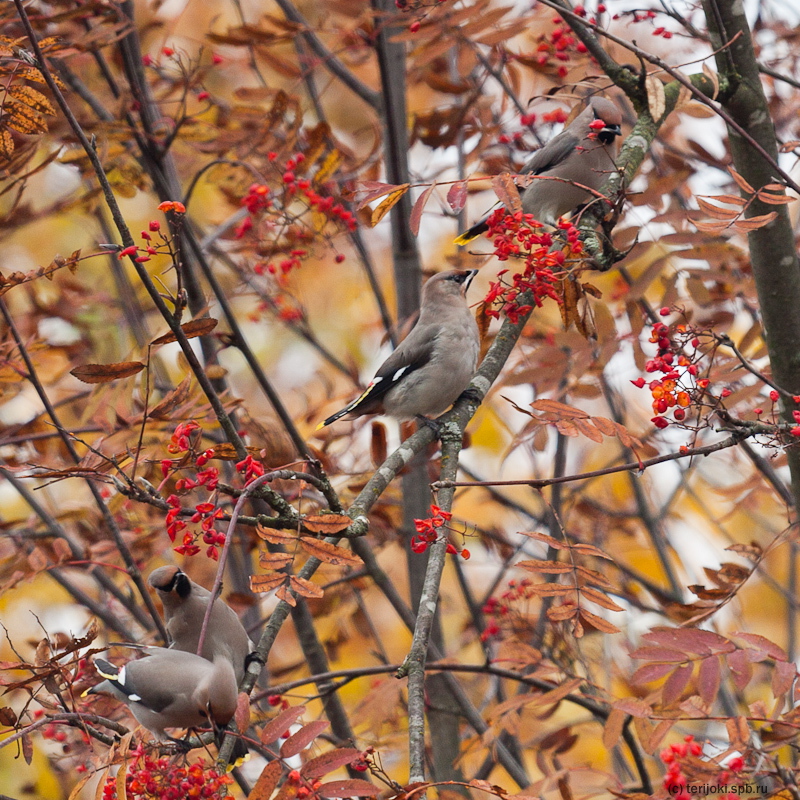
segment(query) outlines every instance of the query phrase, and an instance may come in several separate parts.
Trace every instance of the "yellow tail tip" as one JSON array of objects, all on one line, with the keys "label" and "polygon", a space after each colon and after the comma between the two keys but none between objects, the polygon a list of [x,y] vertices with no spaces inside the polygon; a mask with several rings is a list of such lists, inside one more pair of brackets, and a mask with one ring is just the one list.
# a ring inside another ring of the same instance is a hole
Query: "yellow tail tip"
[{"label": "yellow tail tip", "polygon": [[314,430],[317,431],[321,430],[323,428],[327,425],[327,420],[324,420],[318,424],[315,428]]},{"label": "yellow tail tip", "polygon": [[454,244],[461,246],[466,245],[478,236],[469,232],[471,231],[466,231],[461,234],[454,240]]}]

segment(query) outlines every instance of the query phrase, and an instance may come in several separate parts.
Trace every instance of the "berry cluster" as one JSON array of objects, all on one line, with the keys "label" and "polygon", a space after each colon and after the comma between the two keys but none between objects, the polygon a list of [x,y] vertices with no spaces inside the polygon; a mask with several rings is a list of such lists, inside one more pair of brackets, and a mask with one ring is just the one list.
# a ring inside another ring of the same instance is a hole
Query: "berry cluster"
[{"label": "berry cluster", "polygon": [[491,284],[484,301],[487,306],[486,314],[499,319],[501,311],[511,322],[516,323],[532,309],[531,304],[520,304],[520,296],[528,292],[536,306],[540,307],[547,297],[562,302],[556,285],[566,276],[568,261],[580,257],[583,248],[577,229],[569,222],[559,222],[559,226],[564,243],[560,249],[551,249],[554,242],[553,235],[545,231],[532,215],[519,212],[509,215],[505,209],[497,209],[487,221],[489,229],[487,234],[493,241],[496,256],[499,260],[520,259],[524,262],[523,272],[514,273],[509,284],[506,280],[507,269],[498,273],[499,280]]},{"label": "berry cluster", "polygon": [[[695,400],[699,400],[710,384],[707,378],[698,379],[698,362],[702,356],[699,339],[692,330],[682,323],[672,327],[658,321],[653,327],[649,342],[657,345],[657,355],[645,363],[647,373],[662,375],[648,382],[643,377],[630,381],[640,389],[646,385],[651,393],[653,410],[656,415],[651,420],[657,428],[666,428],[671,420],[665,415],[671,412],[674,421],[683,422],[686,416],[686,410]],[[670,309],[666,308],[660,311],[663,317],[670,313]],[[686,354],[691,347],[691,355]]]},{"label": "berry cluster", "polygon": [[481,633],[481,641],[485,642],[501,634],[501,621],[511,613],[511,604],[517,601],[530,599],[533,595],[531,589],[532,581],[528,579],[517,581],[513,579],[508,581],[508,589],[498,597],[492,596],[487,600],[482,609],[486,622],[484,629]]},{"label": "berry cluster", "polygon": [[[435,505],[431,505],[431,518],[421,519],[415,519],[416,535],[412,536],[410,544],[411,550],[415,553],[424,553],[430,544],[437,541],[439,529],[452,519],[452,514],[441,509]],[[447,554],[459,554],[466,560],[470,558],[470,553],[465,547],[459,552],[453,543],[448,542],[446,549]]]},{"label": "berry cluster", "polygon": [[[586,46],[575,37],[570,28],[566,26],[561,18],[557,16],[552,19],[554,26],[549,33],[540,35],[539,40],[533,60],[538,67],[555,66],[559,78],[565,78],[568,73],[567,63],[571,61],[575,55],[582,55],[588,52]],[[581,16],[585,16],[585,10],[579,5],[575,10],[576,14],[581,9]],[[597,22],[593,16],[592,21]],[[599,7],[604,10],[604,6]]]},{"label": "berry cluster", "polygon": [[[185,800],[189,798],[224,800],[233,800],[226,787],[233,783],[233,779],[226,774],[220,774],[212,767],[207,767],[198,762],[181,766],[164,757],[156,759],[147,755],[141,747],[131,752],[137,757],[130,766],[125,781],[125,792],[128,800]],[[108,775],[103,787],[102,800],[118,800],[116,775]]]},{"label": "berry cluster", "polygon": [[213,493],[217,490],[219,479],[219,469],[206,464],[215,455],[213,447],[200,452],[195,449],[201,438],[201,426],[194,420],[177,425],[167,449],[170,453],[183,455],[177,459],[165,459],[160,462],[164,480],[192,461],[195,468],[194,477],[180,477],[175,484],[175,493],[167,496],[168,512],[166,518],[167,533],[173,543],[180,534],[182,542],[175,550],[178,554],[190,556],[198,554],[202,548],[196,543],[200,539],[207,545],[206,556],[214,560],[218,560],[218,548],[225,543],[225,534],[215,530],[216,521],[224,517],[226,513],[211,500],[204,500],[196,504],[189,518],[192,524],[199,525],[199,529],[190,530],[178,495],[187,493],[195,489],[202,487]]},{"label": "berry cluster", "polygon": [[[142,246],[131,245],[118,251],[117,256],[119,261],[131,255],[137,263],[145,263],[150,261],[154,255],[166,255],[172,257],[173,253],[170,239],[165,236],[161,229],[161,223],[157,220],[150,220],[147,231],[141,231]],[[157,208],[163,212],[171,211],[177,214],[184,214],[186,209],[182,203],[175,201],[164,201]]]},{"label": "berry cluster", "polygon": [[[675,800],[691,800],[697,793],[689,790],[691,775],[696,772],[703,776],[703,783],[707,784],[709,762],[699,760],[703,750],[702,746],[694,740],[694,736],[686,735],[682,743],[671,744],[660,752],[659,757],[667,769],[663,782],[663,786]],[[720,770],[715,777],[714,794],[722,800],[734,800],[739,792],[721,792],[721,788],[729,785],[736,774],[741,772],[745,765],[744,759],[738,756],[729,760],[725,768]],[[737,785],[741,784],[741,780],[737,780]],[[708,791],[702,793],[708,795]]]}]

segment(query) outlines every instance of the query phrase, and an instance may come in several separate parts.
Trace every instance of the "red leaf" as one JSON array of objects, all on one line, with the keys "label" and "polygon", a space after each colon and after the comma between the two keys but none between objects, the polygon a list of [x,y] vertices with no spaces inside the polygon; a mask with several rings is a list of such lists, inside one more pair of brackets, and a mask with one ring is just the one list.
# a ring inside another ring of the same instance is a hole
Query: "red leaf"
[{"label": "red leaf", "polygon": [[341,767],[351,763],[360,755],[360,751],[354,748],[340,748],[311,759],[302,767],[301,772],[304,777],[309,779],[319,778]]},{"label": "red leaf", "polygon": [[693,671],[693,664],[689,663],[676,668],[666,680],[662,689],[662,699],[664,704],[668,705],[679,699],[690,679]]},{"label": "red leaf", "polygon": [[267,724],[262,731],[260,737],[261,741],[264,745],[268,745],[278,740],[303,714],[305,710],[304,706],[298,705],[285,710],[274,719]]},{"label": "red leaf", "polygon": [[773,695],[777,698],[789,691],[793,683],[797,673],[796,667],[794,662],[788,662],[778,661],[775,665],[772,682],[772,689]]},{"label": "red leaf", "polygon": [[[771,657],[779,661],[787,661],[788,658],[784,650],[776,644],[763,636],[756,634],[737,632],[734,635],[748,643],[753,648],[757,650],[762,651]],[[764,660],[759,658],[757,660]]]},{"label": "red leaf", "polygon": [[335,781],[322,784],[316,791],[321,797],[338,798],[344,798],[353,796],[360,797],[378,796],[379,792],[379,788],[367,781],[355,779],[350,780]]},{"label": "red leaf", "polygon": [[280,749],[280,756],[283,758],[289,758],[299,753],[312,743],[321,732],[329,727],[329,722],[322,720],[317,720],[311,722],[304,726],[296,733],[289,737],[283,744]]},{"label": "red leaf", "polygon": [[466,179],[452,184],[447,194],[447,201],[451,208],[455,213],[459,213],[465,208],[468,191]]},{"label": "red leaf", "polygon": [[421,218],[424,207],[428,200],[436,185],[435,182],[422,192],[415,202],[410,215],[409,226],[411,231],[414,236],[418,235],[421,222]]},{"label": "red leaf", "polygon": [[748,656],[748,652],[743,650],[737,650],[728,656],[727,661],[728,668],[730,669],[735,687],[740,691],[744,689],[752,678],[753,672],[752,664]]},{"label": "red leaf", "polygon": [[710,706],[716,698],[720,685],[720,662],[718,657],[714,656],[703,660],[700,665],[698,673],[697,685],[699,694],[702,700]]},{"label": "red leaf", "polygon": [[670,664],[648,664],[637,669],[631,678],[631,682],[635,684],[641,684],[651,682],[656,680],[671,672],[675,668]]}]

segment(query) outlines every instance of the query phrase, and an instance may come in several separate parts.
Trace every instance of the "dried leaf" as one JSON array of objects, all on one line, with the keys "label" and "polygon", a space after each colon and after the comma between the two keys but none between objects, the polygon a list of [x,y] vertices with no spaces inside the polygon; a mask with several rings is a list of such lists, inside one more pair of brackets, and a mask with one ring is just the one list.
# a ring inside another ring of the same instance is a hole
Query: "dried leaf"
[{"label": "dried leaf", "polygon": [[571,419],[580,418],[586,419],[590,417],[588,413],[576,407],[545,398],[537,400],[530,405],[535,410],[562,417]]},{"label": "dried leaf", "polygon": [[516,213],[522,211],[522,204],[519,191],[511,176],[508,172],[504,172],[492,178],[492,187],[497,196],[506,207],[509,213]]},{"label": "dried leaf", "polygon": [[733,168],[729,166],[728,170],[737,185],[746,193],[751,195],[755,193],[755,189]]},{"label": "dried leaf", "polygon": [[713,87],[711,98],[713,100],[717,98],[719,91],[719,76],[704,62],[702,66],[702,71],[711,82]]},{"label": "dried leaf", "polygon": [[404,184],[392,191],[371,213],[370,222],[371,227],[375,227],[403,196],[409,190],[410,184]]},{"label": "dried leaf", "polygon": [[259,537],[272,544],[294,547],[296,543],[297,537],[296,532],[278,529],[274,529],[263,526],[259,524],[256,529],[256,532]]},{"label": "dried leaf", "polygon": [[590,601],[602,607],[612,611],[621,611],[625,610],[605,594],[591,587],[583,587],[580,591],[582,598]]},{"label": "dried leaf", "polygon": [[538,560],[534,559],[519,562],[516,566],[530,571],[548,574],[559,574],[573,571],[574,567],[570,564],[548,560]]},{"label": "dried leaf", "polygon": [[[208,317],[204,317],[181,324],[180,328],[188,339],[194,338],[208,334],[217,326],[218,320]],[[171,343],[178,340],[174,332],[169,332],[151,341],[151,346],[161,345]]]},{"label": "dried leaf", "polygon": [[337,534],[349,527],[352,523],[352,519],[345,515],[333,513],[323,513],[325,514],[309,515],[303,518],[303,525],[308,531],[325,535],[330,536]]},{"label": "dried leaf", "polygon": [[77,367],[70,371],[73,376],[84,383],[93,384],[105,383],[135,375],[142,371],[146,365],[141,362],[121,362],[109,364],[89,364]]},{"label": "dried leaf", "polygon": [[610,634],[619,633],[620,629],[602,617],[586,610],[585,608],[580,608],[579,615],[582,620],[587,623],[600,632]]},{"label": "dried leaf", "polygon": [[318,599],[324,596],[323,589],[310,581],[296,576],[290,576],[290,582],[291,588],[299,595],[306,598],[311,598]]},{"label": "dried leaf", "polygon": [[351,551],[337,546],[322,540],[304,536],[300,538],[300,543],[304,550],[317,558],[321,561],[338,566],[343,566],[358,567],[363,565],[363,560],[357,555]]},{"label": "dried leaf", "polygon": [[272,591],[282,585],[286,580],[288,576],[281,574],[274,574],[270,575],[250,575],[250,588],[252,592],[261,593]]},{"label": "dried leaf", "polygon": [[293,555],[285,553],[273,553],[265,551],[259,554],[259,564],[267,570],[279,570],[284,568],[293,561]]},{"label": "dried leaf", "polygon": [[748,232],[762,228],[770,224],[777,216],[777,212],[771,212],[767,214],[755,216],[745,219],[740,219],[733,223],[734,228],[741,232]]},{"label": "dried leaf", "polygon": [[284,583],[276,590],[276,598],[286,603],[293,608],[297,606],[297,601],[288,584]]},{"label": "dried leaf", "polygon": [[611,750],[619,741],[621,737],[624,723],[627,715],[620,709],[614,707],[609,714],[604,725],[602,741],[604,746],[607,750]]},{"label": "dried leaf", "polygon": [[188,375],[179,385],[172,390],[150,411],[148,416],[153,419],[158,419],[165,420],[169,419],[172,413],[189,398],[192,380]]},{"label": "dried leaf", "polygon": [[373,421],[370,428],[370,454],[373,465],[377,468],[385,461],[388,455],[388,447],[387,430],[385,425],[379,421]]}]

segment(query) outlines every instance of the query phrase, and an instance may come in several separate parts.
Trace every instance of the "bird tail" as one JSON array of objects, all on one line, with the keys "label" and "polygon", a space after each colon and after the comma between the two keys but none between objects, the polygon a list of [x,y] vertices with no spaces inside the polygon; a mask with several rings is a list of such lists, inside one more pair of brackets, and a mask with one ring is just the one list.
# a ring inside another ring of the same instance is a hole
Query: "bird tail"
[{"label": "bird tail", "polygon": [[374,385],[373,381],[365,390],[362,394],[344,408],[327,418],[317,425],[315,430],[319,430],[327,426],[341,418],[355,409],[368,397],[372,390]]},{"label": "bird tail", "polygon": [[486,217],[473,225],[457,237],[454,241],[455,244],[460,246],[465,245],[487,231],[488,227],[487,223],[488,217]]}]

